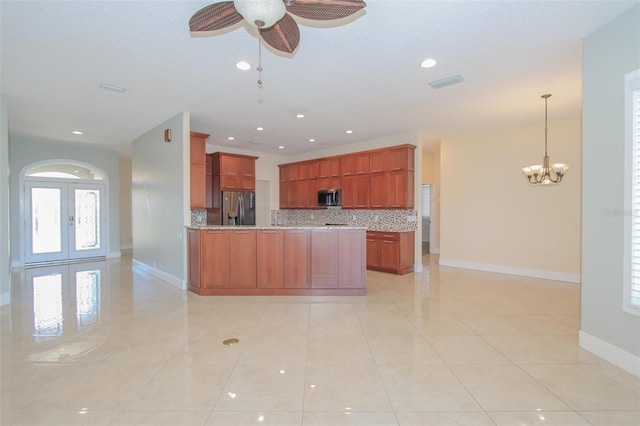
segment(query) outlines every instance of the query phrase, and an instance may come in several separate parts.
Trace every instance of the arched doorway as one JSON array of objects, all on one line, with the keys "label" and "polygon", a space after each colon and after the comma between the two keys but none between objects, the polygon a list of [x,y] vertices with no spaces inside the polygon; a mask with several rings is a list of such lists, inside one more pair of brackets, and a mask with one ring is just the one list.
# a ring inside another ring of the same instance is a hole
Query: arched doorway
[{"label": "arched doorway", "polygon": [[92,165],[61,160],[34,163],[25,168],[23,175],[24,183],[24,206],[25,264],[104,257],[106,253],[106,192],[106,174]]}]

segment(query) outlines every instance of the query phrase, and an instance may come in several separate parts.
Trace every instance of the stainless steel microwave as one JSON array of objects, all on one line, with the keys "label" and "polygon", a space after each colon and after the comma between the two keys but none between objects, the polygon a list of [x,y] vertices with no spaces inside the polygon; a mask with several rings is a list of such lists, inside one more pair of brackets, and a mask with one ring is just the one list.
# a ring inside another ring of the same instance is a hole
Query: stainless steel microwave
[{"label": "stainless steel microwave", "polygon": [[327,190],[318,190],[318,206],[341,206],[341,189],[329,189]]}]

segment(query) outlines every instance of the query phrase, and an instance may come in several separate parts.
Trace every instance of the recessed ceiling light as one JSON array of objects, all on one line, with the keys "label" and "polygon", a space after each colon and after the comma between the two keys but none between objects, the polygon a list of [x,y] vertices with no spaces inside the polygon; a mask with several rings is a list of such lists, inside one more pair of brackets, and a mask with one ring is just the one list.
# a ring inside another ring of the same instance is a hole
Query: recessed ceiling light
[{"label": "recessed ceiling light", "polygon": [[84,133],[81,131],[73,131],[70,133],[77,135],[81,135]]},{"label": "recessed ceiling light", "polygon": [[245,61],[241,61],[236,64],[236,68],[243,71],[246,71],[251,69],[251,65],[247,62]]},{"label": "recessed ceiling light", "polygon": [[306,116],[303,114],[297,114],[296,117],[299,118],[303,118]]},{"label": "recessed ceiling light", "polygon": [[74,170],[74,173],[79,173],[79,170]]},{"label": "recessed ceiling light", "polygon": [[424,60],[423,60],[420,65],[423,68],[429,68],[434,67],[437,63],[438,62],[434,59],[432,58],[428,58]]},{"label": "recessed ceiling light", "polygon": [[229,141],[233,141],[235,138],[232,136],[230,136],[227,138]]},{"label": "recessed ceiling light", "polygon": [[125,92],[125,88],[110,84],[106,83],[100,83],[99,86],[101,89],[114,92],[119,93],[121,94]]},{"label": "recessed ceiling light", "polygon": [[315,142],[315,139],[311,138],[313,139],[309,139],[309,142]]},{"label": "recessed ceiling light", "polygon": [[348,134],[352,134],[354,132],[351,130],[346,130],[347,135]]},{"label": "recessed ceiling light", "polygon": [[278,149],[282,149],[286,148],[282,145],[278,146]]},{"label": "recessed ceiling light", "polygon": [[262,131],[265,129],[262,127],[257,127],[256,130],[258,131]]}]

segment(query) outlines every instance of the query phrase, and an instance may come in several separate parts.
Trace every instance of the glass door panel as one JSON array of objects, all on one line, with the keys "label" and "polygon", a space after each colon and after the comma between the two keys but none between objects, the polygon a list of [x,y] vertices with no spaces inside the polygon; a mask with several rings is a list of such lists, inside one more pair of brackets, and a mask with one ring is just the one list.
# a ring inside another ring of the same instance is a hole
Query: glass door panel
[{"label": "glass door panel", "polygon": [[38,254],[42,253],[59,252],[62,250],[62,234],[61,227],[62,217],[61,202],[62,192],[61,188],[31,188],[31,224],[33,248],[33,253]]},{"label": "glass door panel", "polygon": [[79,250],[100,249],[100,191],[96,189],[74,189],[75,201],[75,250]]}]

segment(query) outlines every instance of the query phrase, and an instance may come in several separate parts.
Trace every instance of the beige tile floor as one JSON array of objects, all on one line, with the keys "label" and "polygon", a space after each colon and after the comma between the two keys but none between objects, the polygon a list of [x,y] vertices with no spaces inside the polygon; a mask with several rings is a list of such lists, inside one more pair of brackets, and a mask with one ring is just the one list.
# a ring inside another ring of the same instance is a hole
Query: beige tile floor
[{"label": "beige tile floor", "polygon": [[[400,276],[367,272],[368,295],[363,297],[203,297],[180,291],[132,266],[130,254],[120,260],[28,269],[14,273],[12,303],[1,310],[1,425],[191,425],[360,426],[533,425],[640,425],[640,380],[578,347],[580,288],[574,284],[440,267],[435,256],[424,256],[425,272]],[[240,344],[225,347],[223,339],[238,337]]]}]

